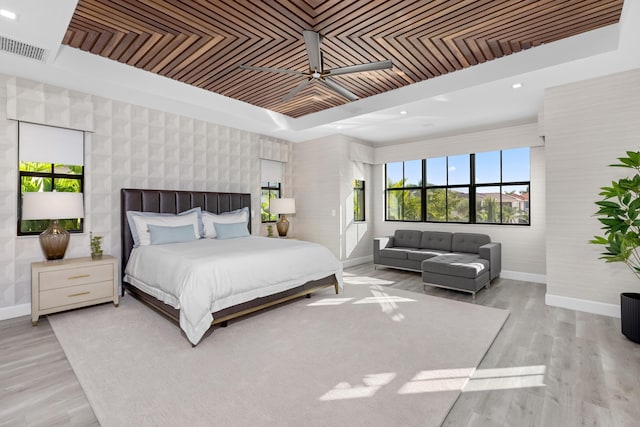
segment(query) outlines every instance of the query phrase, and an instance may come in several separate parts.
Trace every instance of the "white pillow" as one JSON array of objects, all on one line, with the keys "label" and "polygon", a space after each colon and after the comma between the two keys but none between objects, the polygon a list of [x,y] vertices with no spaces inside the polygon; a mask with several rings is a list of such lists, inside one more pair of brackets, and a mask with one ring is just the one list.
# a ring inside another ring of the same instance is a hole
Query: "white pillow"
[{"label": "white pillow", "polygon": [[139,246],[150,245],[150,233],[148,225],[174,227],[188,225],[192,225],[194,232],[194,239],[200,239],[199,229],[198,212],[193,212],[185,215],[159,216],[133,216],[133,221],[138,232]]},{"label": "white pillow", "polygon": [[238,210],[221,214],[215,214],[205,211],[202,212],[202,220],[204,227],[204,238],[216,238],[216,232],[214,223],[223,224],[243,223],[248,224],[249,213],[248,212],[248,208],[243,208]]},{"label": "white pillow", "polygon": [[194,208],[181,212],[177,214],[152,212],[130,211],[126,211],[127,221],[134,243],[134,247],[138,247],[140,244],[137,228],[133,218],[137,216],[144,217],[159,217],[163,216],[167,217],[187,215],[193,212],[197,212],[199,219],[198,218],[199,226],[199,233],[201,237],[204,236],[204,232],[203,225],[201,219],[200,220],[202,211],[200,207],[194,207]]}]

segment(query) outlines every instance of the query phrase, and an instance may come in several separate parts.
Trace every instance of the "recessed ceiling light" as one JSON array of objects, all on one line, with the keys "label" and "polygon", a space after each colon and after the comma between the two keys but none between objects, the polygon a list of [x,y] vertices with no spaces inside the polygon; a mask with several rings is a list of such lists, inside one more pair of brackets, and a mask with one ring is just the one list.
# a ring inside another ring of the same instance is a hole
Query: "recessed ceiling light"
[{"label": "recessed ceiling light", "polygon": [[514,89],[518,89],[523,87],[522,83],[514,83],[513,85],[512,83],[512,88]]},{"label": "recessed ceiling light", "polygon": [[342,129],[342,126],[340,125],[336,125],[335,128],[338,129]]},{"label": "recessed ceiling light", "polygon": [[401,115],[406,115],[407,113],[407,111],[405,110],[403,110],[399,112]]},{"label": "recessed ceiling light", "polygon": [[5,9],[0,9],[0,16],[2,16],[8,19],[15,20],[17,17],[16,13],[13,12]]}]

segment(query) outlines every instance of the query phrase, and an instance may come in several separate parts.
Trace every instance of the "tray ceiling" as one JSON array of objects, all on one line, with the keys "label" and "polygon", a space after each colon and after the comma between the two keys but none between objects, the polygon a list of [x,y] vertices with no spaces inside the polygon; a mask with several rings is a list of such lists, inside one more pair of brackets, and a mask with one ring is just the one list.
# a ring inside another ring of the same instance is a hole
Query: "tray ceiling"
[{"label": "tray ceiling", "polygon": [[220,94],[293,117],[299,117],[349,102],[315,81],[287,103],[281,99],[302,80],[300,76],[239,69],[242,64],[264,67],[283,68],[307,72],[308,62],[302,30],[318,31],[323,37],[321,46],[325,69],[391,59],[394,65],[392,69],[337,76],[332,79],[361,98],[367,97],[408,85],[618,22],[623,4],[623,0],[545,0],[403,1],[395,0],[361,1],[331,0],[282,1],[136,0],[80,0],[63,39],[64,44]]}]

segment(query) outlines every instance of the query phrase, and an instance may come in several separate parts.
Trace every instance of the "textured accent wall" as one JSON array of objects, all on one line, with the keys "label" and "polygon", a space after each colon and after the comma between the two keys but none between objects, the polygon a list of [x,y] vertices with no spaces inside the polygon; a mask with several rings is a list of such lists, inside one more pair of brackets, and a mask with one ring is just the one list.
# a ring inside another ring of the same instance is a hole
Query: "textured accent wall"
[{"label": "textured accent wall", "polygon": [[530,124],[476,132],[376,149],[376,161],[380,163],[469,153],[528,146],[531,147],[530,165],[531,169],[531,226],[492,225],[486,224],[469,225],[453,224],[384,222],[384,178],[384,164],[375,165],[373,176],[373,198],[375,218],[373,224],[376,236],[391,236],[395,230],[401,228],[458,232],[474,232],[488,234],[495,241],[502,243],[502,268],[504,272],[525,273],[541,281],[546,273],[545,262],[545,234],[546,230],[545,207],[545,150],[536,125]]},{"label": "textured accent wall", "polygon": [[624,291],[637,292],[640,286],[634,275],[622,264],[606,264],[598,259],[601,248],[587,243],[594,234],[600,234],[599,222],[593,215],[596,210],[595,201],[600,200],[599,188],[609,184],[614,179],[629,174],[623,169],[611,168],[606,165],[613,163],[627,150],[638,150],[640,143],[640,68],[631,71],[561,86],[546,90],[544,105],[544,130],[546,137],[547,179],[547,296],[552,295],[609,304],[619,304],[619,293]]},{"label": "textured accent wall", "polygon": [[18,136],[16,119],[45,124],[92,131],[85,133],[85,234],[72,236],[66,257],[89,256],[88,231],[103,235],[106,253],[120,256],[120,189],[124,187],[237,192],[252,193],[253,218],[252,229],[260,233],[260,157],[285,162],[285,194],[291,192],[291,143],[284,141],[203,121],[13,77],[0,75],[0,194],[2,218],[0,225],[0,308],[30,303],[30,262],[44,260],[36,237],[16,237],[17,214]]}]

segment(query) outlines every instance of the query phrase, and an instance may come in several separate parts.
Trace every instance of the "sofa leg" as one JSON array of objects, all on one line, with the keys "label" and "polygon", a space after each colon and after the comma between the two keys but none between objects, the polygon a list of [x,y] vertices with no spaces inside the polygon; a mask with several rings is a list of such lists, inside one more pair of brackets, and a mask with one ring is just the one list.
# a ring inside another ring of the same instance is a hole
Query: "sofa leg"
[{"label": "sofa leg", "polygon": [[473,292],[472,295],[472,302],[475,303],[476,299],[476,292]]}]

